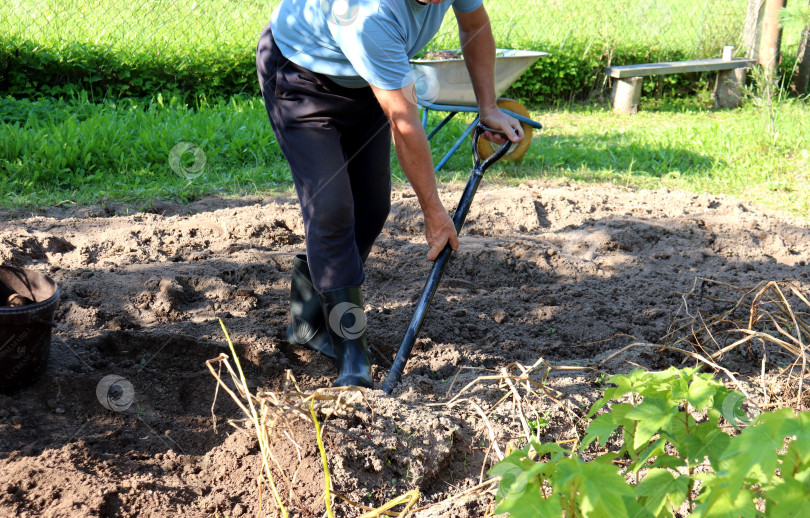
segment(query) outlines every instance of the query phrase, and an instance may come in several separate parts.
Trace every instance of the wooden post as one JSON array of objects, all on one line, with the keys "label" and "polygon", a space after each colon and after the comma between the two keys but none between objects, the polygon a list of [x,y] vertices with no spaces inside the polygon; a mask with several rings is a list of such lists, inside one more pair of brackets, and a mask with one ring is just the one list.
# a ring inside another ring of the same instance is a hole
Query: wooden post
[{"label": "wooden post", "polygon": [[772,79],[779,64],[780,58],[781,29],[779,25],[779,13],[785,4],[785,0],[766,0],[765,19],[763,23],[762,37],[759,50],[759,63],[763,65],[768,78]]},{"label": "wooden post", "polygon": [[798,51],[796,66],[797,70],[792,82],[791,89],[795,95],[803,95],[807,93],[808,84],[810,81],[810,25],[804,29]]},{"label": "wooden post", "polygon": [[748,71],[744,68],[718,71],[715,89],[713,95],[716,108],[726,108],[731,109],[739,107],[742,102],[742,87],[745,83]]},{"label": "wooden post", "polygon": [[745,56],[750,59],[758,59],[762,33],[762,23],[764,18],[765,0],[749,0],[744,32],[743,36],[744,44],[746,51]]},{"label": "wooden post", "polygon": [[631,77],[629,78],[613,78],[613,87],[611,95],[611,102],[613,110],[618,113],[633,114],[637,113],[641,95],[643,77]]}]

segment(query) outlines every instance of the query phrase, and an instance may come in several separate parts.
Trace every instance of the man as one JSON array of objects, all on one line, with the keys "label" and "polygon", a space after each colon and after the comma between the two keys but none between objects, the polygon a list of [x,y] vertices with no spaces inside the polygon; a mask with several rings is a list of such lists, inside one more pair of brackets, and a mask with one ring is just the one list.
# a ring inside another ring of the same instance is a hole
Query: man
[{"label": "man", "polygon": [[[289,343],[306,345],[336,360],[339,374],[334,386],[372,386],[361,287],[365,277],[363,266],[390,210],[390,147],[392,138],[399,163],[415,192],[424,217],[429,260],[434,260],[448,243],[457,252],[459,244],[452,220],[439,199],[430,150],[419,116],[409,59],[419,52],[437,32],[448,9],[454,7],[466,66],[474,87],[482,123],[501,131],[514,143],[523,137],[519,122],[498,110],[494,93],[495,45],[487,14],[480,0],[282,0],[260,38],[257,49],[258,75],[268,115],[281,148],[290,165],[303,216],[306,238],[306,254],[295,257],[291,293],[291,323],[286,333]],[[505,142],[501,136],[487,132],[482,136],[497,143]]]}]

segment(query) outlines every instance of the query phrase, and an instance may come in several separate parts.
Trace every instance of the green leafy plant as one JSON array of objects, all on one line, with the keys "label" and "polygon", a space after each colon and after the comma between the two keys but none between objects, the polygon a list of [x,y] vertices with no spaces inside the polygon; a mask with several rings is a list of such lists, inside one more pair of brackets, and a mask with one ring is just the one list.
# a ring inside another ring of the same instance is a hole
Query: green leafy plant
[{"label": "green leafy plant", "polygon": [[[634,371],[626,375],[612,375],[608,381],[613,384],[591,408],[589,417],[599,414],[590,424],[579,448],[565,449],[557,444],[533,444],[514,452],[492,468],[490,474],[501,477],[496,512],[509,512],[513,518],[546,516],[587,517],[673,517],[677,513],[688,512],[697,517],[799,516],[804,505],[810,503],[810,411],[798,414],[787,408],[761,414],[750,422],[741,408],[744,396],[727,388],[711,375],[692,369],[670,369],[660,372]],[[618,450],[611,451],[604,448],[614,436],[620,439]],[[742,429],[736,436],[728,432]],[[585,455],[594,457],[586,462]]]},{"label": "green leafy plant", "polygon": [[810,24],[810,5],[806,4],[794,4],[792,3],[779,11],[780,25],[787,31],[793,31],[797,32],[801,31]]},{"label": "green leafy plant", "polygon": [[539,416],[534,419],[527,421],[529,428],[532,432],[536,432],[548,426],[549,423],[548,418],[548,413],[544,413],[543,416]]}]

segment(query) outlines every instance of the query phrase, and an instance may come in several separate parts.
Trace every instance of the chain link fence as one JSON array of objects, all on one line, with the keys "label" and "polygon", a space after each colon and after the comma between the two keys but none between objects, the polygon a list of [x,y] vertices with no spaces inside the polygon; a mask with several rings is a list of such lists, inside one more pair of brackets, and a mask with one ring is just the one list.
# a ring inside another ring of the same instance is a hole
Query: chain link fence
[{"label": "chain link fence", "polygon": [[[718,57],[723,46],[741,44],[748,0],[577,0],[526,0],[519,2],[512,0],[485,0],[491,19],[496,38],[508,43],[534,44],[536,50],[558,52],[573,48],[583,49],[594,48],[610,53],[621,47],[639,46],[646,47],[650,53],[678,51],[688,58]],[[446,23],[439,36],[447,37],[456,29]]]},{"label": "chain link fence", "polygon": [[[258,90],[253,59],[256,39],[280,0],[14,0],[0,3],[0,93],[18,96],[64,93],[77,85],[111,95],[146,95],[167,88],[214,94],[254,93]],[[599,62],[589,65],[593,70],[621,60],[659,61],[673,57],[680,59],[718,57],[724,45],[741,46],[748,0],[565,0],[485,0],[499,47],[540,50],[577,59],[591,56]],[[458,47],[457,30],[450,14],[431,45],[433,49]],[[539,60],[537,66],[559,66],[559,62]]]},{"label": "chain link fence", "polygon": [[249,0],[14,0],[0,5],[0,20],[4,20],[2,30],[4,36],[42,44],[44,48],[67,50],[74,45],[82,45],[108,52],[147,54],[159,59],[215,50],[224,47],[254,45],[260,30],[267,22],[278,0],[265,1]]}]

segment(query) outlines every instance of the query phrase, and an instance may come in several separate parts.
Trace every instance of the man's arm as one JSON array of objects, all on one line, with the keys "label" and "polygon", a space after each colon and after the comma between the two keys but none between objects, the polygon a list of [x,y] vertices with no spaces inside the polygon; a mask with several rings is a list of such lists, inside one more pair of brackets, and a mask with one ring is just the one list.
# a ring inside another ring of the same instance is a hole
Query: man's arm
[{"label": "man's arm", "polygon": [[[455,12],[458,25],[461,45],[465,63],[472,82],[478,104],[480,119],[486,126],[504,131],[509,139],[514,143],[523,138],[523,132],[519,122],[499,110],[496,103],[494,84],[495,54],[495,44],[488,15],[483,5],[470,13]],[[500,135],[484,132],[483,137],[501,144],[505,142]]]},{"label": "man's arm", "polygon": [[425,133],[420,121],[416,101],[415,86],[412,84],[401,89],[385,90],[372,86],[372,90],[389,121],[396,153],[401,167],[416,194],[424,216],[426,238],[430,248],[427,258],[433,262],[448,242],[454,251],[458,251],[459,243],[453,222],[438,196],[431,153]]}]

